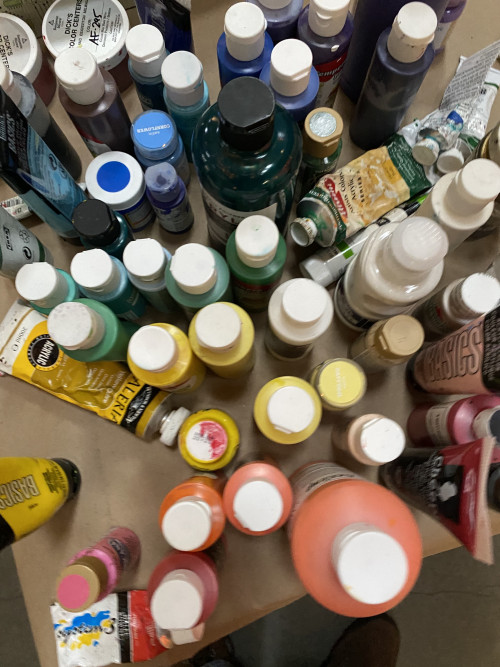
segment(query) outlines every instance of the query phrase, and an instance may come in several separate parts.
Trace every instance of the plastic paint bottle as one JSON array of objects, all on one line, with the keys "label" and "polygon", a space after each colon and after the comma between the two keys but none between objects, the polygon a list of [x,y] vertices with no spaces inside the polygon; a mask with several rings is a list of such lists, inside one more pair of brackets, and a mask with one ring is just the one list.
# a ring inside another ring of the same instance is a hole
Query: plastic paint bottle
[{"label": "plastic paint bottle", "polygon": [[200,360],[218,376],[230,379],[242,377],[252,370],[255,360],[255,353],[254,344],[255,334],[253,322],[247,313],[241,308],[231,303],[218,302],[206,306],[197,312],[191,321],[189,328],[189,340],[193,351]]},{"label": "plastic paint bottle", "polygon": [[361,367],[356,363],[348,359],[338,358],[325,361],[315,367],[310,374],[309,381],[319,395],[324,409],[332,411],[346,410],[360,401],[366,392],[366,377]]},{"label": "plastic paint bottle", "polygon": [[274,44],[289,38],[294,38],[296,34],[298,17],[302,8],[302,0],[247,0],[260,8],[263,12],[267,22],[267,30]]},{"label": "plastic paint bottle", "polygon": [[252,215],[241,221],[229,238],[226,247],[226,259],[229,267],[235,300],[244,308],[249,311],[261,311],[267,308],[272,293],[279,283],[283,272],[287,254],[286,244],[275,223],[265,216],[257,215]]},{"label": "plastic paint bottle", "polygon": [[165,273],[166,286],[171,296],[183,310],[190,320],[198,310],[211,303],[219,301],[232,301],[232,295],[229,270],[224,259],[217,251],[197,243],[189,243],[178,247],[169,263]]},{"label": "plastic paint bottle", "polygon": [[193,133],[199,119],[210,104],[208,87],[203,77],[203,67],[200,60],[192,53],[188,51],[177,51],[168,55],[162,65],[161,73],[165,89],[164,96],[168,110],[183,141],[188,160],[192,162],[192,139]]},{"label": "plastic paint bottle", "polygon": [[137,565],[140,558],[141,548],[139,539],[135,532],[125,527],[115,527],[103,538],[93,546],[83,550],[76,554],[62,571],[57,582],[57,601],[65,609],[72,612],[83,611],[96,602],[101,600],[114,591],[123,573],[134,569]]},{"label": "plastic paint bottle", "polygon": [[448,4],[445,11],[440,20],[437,27],[433,45],[436,56],[445,50],[445,44],[457,20],[459,19],[465,8],[467,0],[463,0],[458,3],[457,0],[451,0]]},{"label": "plastic paint bottle", "polygon": [[401,454],[405,447],[406,439],[404,431],[398,423],[380,414],[366,414],[349,421],[340,429],[335,426],[332,431],[332,441],[335,446],[349,453],[362,465],[378,466],[396,459]]},{"label": "plastic paint bottle", "polygon": [[146,193],[161,227],[170,233],[179,234],[188,232],[194,223],[194,216],[184,183],[177,174],[174,167],[166,161],[156,165],[148,167],[145,172]]},{"label": "plastic paint bottle", "polygon": [[121,260],[126,245],[133,240],[133,235],[127,222],[121,214],[113,212],[108,205],[97,199],[87,199],[79,204],[73,212],[73,224],[86,248],[100,248]]},{"label": "plastic paint bottle", "polygon": [[308,464],[297,470],[290,479],[294,496],[294,505],[288,527],[295,570],[308,593],[320,604],[338,614],[359,618],[381,614],[396,606],[411,590],[419,574],[422,558],[422,542],[417,524],[406,504],[385,488],[361,478],[341,466],[326,461]]},{"label": "plastic paint bottle", "polygon": [[140,165],[134,157],[120,151],[111,151],[94,158],[86,169],[85,179],[88,192],[91,197],[102,201],[108,205],[111,209],[123,215],[133,232],[143,230],[155,220],[155,214],[146,195],[146,187],[143,172]]},{"label": "plastic paint bottle", "polygon": [[490,466],[487,485],[487,495],[488,507],[496,511],[500,511],[500,465],[496,464]]},{"label": "plastic paint bottle", "polygon": [[165,540],[175,549],[185,552],[203,551],[213,545],[222,535],[225,525],[225,516],[222,500],[222,492],[225,482],[224,478],[216,475],[205,474],[192,477],[173,488],[165,497],[161,505],[159,515],[159,525]]},{"label": "plastic paint bottle", "polygon": [[260,431],[269,439],[280,444],[295,444],[304,441],[314,433],[319,425],[322,414],[321,402],[319,396],[310,384],[301,378],[290,376],[284,376],[272,379],[259,390],[254,403],[254,419]]},{"label": "plastic paint bottle", "polygon": [[309,112],[314,108],[319,88],[319,75],[312,66],[313,58],[311,50],[308,45],[297,39],[287,39],[276,45],[272,50],[270,62],[264,66],[259,78],[269,86],[273,92],[276,102],[285,108],[292,116],[297,123],[302,124]]},{"label": "plastic paint bottle", "polygon": [[280,529],[287,521],[292,507],[293,501],[292,489],[287,478],[274,463],[265,458],[242,464],[237,469],[230,477],[224,489],[223,496],[224,509],[228,519],[236,529],[248,535],[267,535]]},{"label": "plastic paint bottle", "polygon": [[52,264],[53,260],[51,253],[39,240],[32,231],[6,212],[4,208],[0,206],[0,275],[13,280],[21,267],[34,262],[42,262]]},{"label": "plastic paint bottle", "polygon": [[[490,159],[500,166],[500,121],[478,144],[473,154],[473,158],[481,158]],[[478,238],[496,231],[500,225],[500,194],[495,201],[493,211],[488,221],[473,234],[472,238]]]},{"label": "plastic paint bottle", "polygon": [[136,5],[139,16],[142,23],[155,25],[161,31],[167,50],[171,52],[177,51],[182,49],[189,50],[193,50],[193,43],[191,30],[190,11],[190,4],[183,2],[183,0],[164,0],[160,3],[153,0],[136,0]]},{"label": "plastic paint bottle", "polygon": [[177,306],[166,289],[164,276],[167,264],[171,257],[170,253],[156,240],[148,238],[130,242],[126,247],[123,254],[123,262],[127,271],[130,282],[134,285],[146,300],[158,311],[164,313],[171,313],[176,310]]},{"label": "plastic paint bottle", "polygon": [[205,367],[192,352],[187,336],[179,328],[167,323],[157,323],[141,327],[132,337],[129,343],[128,354],[128,363],[131,370],[139,379],[153,386],[175,393],[194,391],[201,385],[205,378]]},{"label": "plastic paint bottle", "polygon": [[248,2],[239,2],[234,4],[226,11],[224,22],[224,30],[217,43],[217,55],[221,88],[230,80],[242,76],[252,76],[258,78],[263,67],[269,61],[273,47],[272,39],[266,31],[266,20],[262,11],[259,7]]},{"label": "plastic paint bottle", "polygon": [[333,303],[326,289],[311,280],[299,278],[284,282],[272,293],[268,309],[268,326],[265,339],[266,348],[274,357],[284,360],[297,360],[302,358],[310,352],[314,343],[324,334],[331,325],[333,314]]},{"label": "plastic paint bottle", "polygon": [[237,453],[240,442],[240,436],[238,428],[235,422],[226,412],[216,409],[208,409],[195,412],[186,419],[180,429],[178,438],[179,450],[183,458],[193,468],[205,471],[213,471],[218,470],[229,464]]},{"label": "plastic paint bottle", "polygon": [[128,64],[129,71],[134,83],[143,110],[154,110],[167,111],[163,95],[163,82],[161,76],[161,65],[168,54],[166,50],[162,34],[158,28],[153,25],[142,24],[132,27],[128,32],[125,43],[129,57]]},{"label": "plastic paint bottle", "polygon": [[80,296],[78,287],[72,277],[63,270],[55,268],[47,262],[35,262],[21,267],[16,275],[15,284],[18,294],[30,304],[34,309],[43,314],[48,315],[54,307],[62,303],[72,301]]},{"label": "plastic paint bottle", "polygon": [[85,297],[99,301],[106,305],[119,317],[129,320],[136,320],[144,314],[146,303],[135,287],[129,281],[125,267],[120,260],[109,255],[102,249],[92,249],[76,254],[73,259],[70,268],[72,277]]}]

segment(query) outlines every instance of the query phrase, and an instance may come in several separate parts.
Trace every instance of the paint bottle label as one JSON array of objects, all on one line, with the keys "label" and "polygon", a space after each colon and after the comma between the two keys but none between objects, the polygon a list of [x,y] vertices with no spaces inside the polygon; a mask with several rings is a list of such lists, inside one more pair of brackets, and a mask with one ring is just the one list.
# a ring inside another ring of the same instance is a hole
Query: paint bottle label
[{"label": "paint bottle label", "polygon": [[432,45],[435,51],[441,49],[449,31],[454,22],[439,22],[434,36],[434,40]]},{"label": "paint bottle label", "polygon": [[260,285],[247,283],[238,279],[233,274],[232,279],[233,292],[235,299],[243,308],[254,311],[263,310],[267,308],[271,294],[280,282],[280,279],[268,284]]},{"label": "paint bottle label", "polygon": [[189,230],[193,224],[194,217],[188,200],[186,196],[178,206],[171,208],[160,208],[157,206],[153,206],[160,224],[167,232],[174,233],[182,233]]},{"label": "paint bottle label", "polygon": [[24,265],[28,263],[44,261],[51,261],[52,257],[46,257],[45,250],[34,234],[15,219],[11,218],[0,212],[0,274],[10,278],[15,278],[17,271]]},{"label": "paint bottle label", "polygon": [[196,423],[189,431],[186,436],[186,448],[190,455],[197,461],[205,463],[220,459],[226,450],[228,445],[228,436],[223,426],[214,421],[209,420]]},{"label": "paint bottle label", "polygon": [[112,150],[108,145],[103,142],[99,141],[98,139],[87,134],[81,125],[77,125],[77,129],[83,141],[94,158],[101,154],[108,152]]},{"label": "paint bottle label", "polygon": [[332,107],[338,87],[342,70],[347,56],[347,49],[341,56],[326,63],[315,66],[319,76],[319,88],[314,107]]},{"label": "paint bottle label", "polygon": [[139,231],[145,228],[155,220],[155,213],[148,199],[144,194],[134,205],[126,209],[119,209],[119,211],[126,219],[130,227],[134,231]]},{"label": "paint bottle label", "polygon": [[269,352],[278,359],[287,360],[294,360],[303,358],[310,350],[313,344],[301,345],[293,345],[279,339],[274,333],[268,325],[265,336],[265,344]]},{"label": "paint bottle label", "polygon": [[334,297],[335,309],[336,315],[348,326],[358,329],[368,329],[377,321],[367,319],[352,308],[347,299],[345,292],[345,279],[343,276],[337,284]]},{"label": "paint bottle label", "polygon": [[451,409],[455,403],[453,402],[435,405],[429,408],[425,416],[425,423],[427,431],[434,445],[439,446],[444,446],[453,444],[448,431],[448,417]]},{"label": "paint bottle label", "polygon": [[438,336],[444,336],[454,330],[448,323],[445,318],[445,312],[441,303],[442,292],[438,292],[437,294],[427,300],[416,309],[413,316],[420,321],[426,333]]}]

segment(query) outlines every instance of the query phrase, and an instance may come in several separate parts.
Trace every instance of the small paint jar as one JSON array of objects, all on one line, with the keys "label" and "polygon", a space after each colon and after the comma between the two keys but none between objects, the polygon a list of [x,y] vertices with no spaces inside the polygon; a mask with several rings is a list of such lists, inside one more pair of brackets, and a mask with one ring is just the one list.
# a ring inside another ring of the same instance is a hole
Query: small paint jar
[{"label": "small paint jar", "polygon": [[399,424],[393,420],[378,414],[366,414],[354,419],[343,425],[340,429],[335,426],[332,431],[332,442],[338,448],[348,452],[359,462],[365,465],[378,466],[392,461],[400,456],[405,446],[406,440],[404,431]]},{"label": "small paint jar", "polygon": [[146,189],[143,171],[135,158],[121,151],[109,151],[94,158],[87,168],[85,175],[86,186],[90,197],[103,201],[113,210],[123,215],[133,232],[142,230],[155,220],[155,214],[146,195]]},{"label": "small paint jar", "polygon": [[148,167],[145,172],[146,192],[156,214],[159,224],[165,231],[175,234],[182,234],[190,230],[194,223],[194,216],[184,182],[178,175],[174,167],[167,162],[162,162],[156,165]]},{"label": "small paint jar", "polygon": [[70,275],[61,269],[56,269],[50,264],[46,262],[37,262],[22,266],[16,274],[15,285],[18,294],[24,299],[36,310],[44,315],[48,315],[54,307],[62,303],[76,300],[80,295],[78,286]]},{"label": "small paint jar", "polygon": [[186,462],[195,469],[207,471],[213,471],[225,467],[234,457],[238,449],[240,440],[239,431],[235,422],[227,413],[217,409],[209,409],[196,412],[186,419],[179,432],[179,449]]},{"label": "small paint jar", "polygon": [[295,444],[303,441],[312,435],[319,425],[322,414],[321,402],[318,395],[311,385],[301,378],[290,376],[284,376],[272,379],[259,390],[254,403],[254,419],[260,431],[269,439],[280,444]]},{"label": "small paint jar", "polygon": [[288,479],[275,464],[266,460],[258,460],[243,464],[231,475],[224,489],[223,496],[224,509],[228,519],[237,530],[249,535],[265,535],[276,531],[284,525],[290,514],[293,502],[293,494]]},{"label": "small paint jar", "polygon": [[128,365],[136,377],[147,384],[175,393],[183,393],[196,390],[202,383],[205,378],[205,367],[193,353],[186,335],[179,328],[167,323],[157,323],[141,327],[131,338],[128,349]]},{"label": "small paint jar", "polygon": [[222,491],[225,482],[224,478],[214,475],[207,474],[192,477],[173,488],[165,497],[161,505],[159,515],[159,525],[165,540],[175,549],[185,552],[192,552],[205,550],[211,546],[219,539],[223,532],[225,524],[225,516],[222,501]]},{"label": "small paint jar", "polygon": [[200,360],[218,376],[231,379],[242,377],[252,370],[255,360],[255,353],[254,344],[255,334],[253,322],[247,313],[241,308],[232,303],[218,302],[206,306],[196,313],[189,326],[189,340],[194,353]]},{"label": "small paint jar", "polygon": [[164,275],[167,264],[171,257],[170,253],[157,240],[150,238],[133,240],[127,245],[123,253],[123,260],[130,281],[150,304],[158,311],[164,313],[171,313],[176,310],[177,306],[165,287]]},{"label": "small paint jar", "polygon": [[361,367],[356,363],[348,359],[339,358],[324,361],[312,370],[309,379],[310,383],[316,390],[319,395],[324,408],[331,411],[338,411],[347,409],[359,402],[366,392],[366,377]]},{"label": "small paint jar", "polygon": [[110,594],[116,587],[120,578],[124,572],[133,570],[137,565],[140,559],[141,547],[139,539],[135,532],[125,527],[115,527],[102,539],[95,545],[76,554],[66,567],[62,571],[57,582],[57,600],[62,607],[71,612],[83,611],[96,602]]},{"label": "small paint jar", "polygon": [[86,248],[101,248],[109,254],[121,259],[126,245],[133,240],[133,235],[127,222],[121,214],[112,211],[108,205],[98,199],[87,199],[80,203],[73,211],[72,222]]}]

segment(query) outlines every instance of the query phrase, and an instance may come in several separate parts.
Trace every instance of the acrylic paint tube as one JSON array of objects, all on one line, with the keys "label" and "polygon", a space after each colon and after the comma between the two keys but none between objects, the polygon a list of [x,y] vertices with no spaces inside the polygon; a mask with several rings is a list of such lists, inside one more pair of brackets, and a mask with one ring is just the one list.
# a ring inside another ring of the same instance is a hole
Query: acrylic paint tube
[{"label": "acrylic paint tube", "polygon": [[51,253],[39,240],[31,230],[27,228],[9,213],[0,205],[0,275],[14,280],[19,269],[25,265],[37,262],[46,262],[52,265],[53,261]]},{"label": "acrylic paint tube", "polygon": [[493,437],[486,437],[467,444],[449,446],[442,449],[426,448],[407,449],[398,459],[381,467],[380,474],[382,482],[404,500],[436,519],[459,539],[475,558],[488,564],[493,562],[490,525],[486,500],[486,487],[490,461],[495,441]]}]

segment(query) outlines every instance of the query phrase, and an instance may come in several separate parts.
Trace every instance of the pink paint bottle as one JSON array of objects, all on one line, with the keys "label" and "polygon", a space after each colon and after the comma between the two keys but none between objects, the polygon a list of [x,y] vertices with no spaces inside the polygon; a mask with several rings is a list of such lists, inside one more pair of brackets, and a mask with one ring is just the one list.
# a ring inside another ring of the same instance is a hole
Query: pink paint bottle
[{"label": "pink paint bottle", "polygon": [[57,600],[62,607],[71,612],[83,611],[91,605],[109,595],[115,588],[123,572],[135,568],[140,558],[141,548],[139,539],[135,532],[125,527],[114,527],[108,534],[92,547],[83,550],[76,554],[60,574],[57,583]]}]

